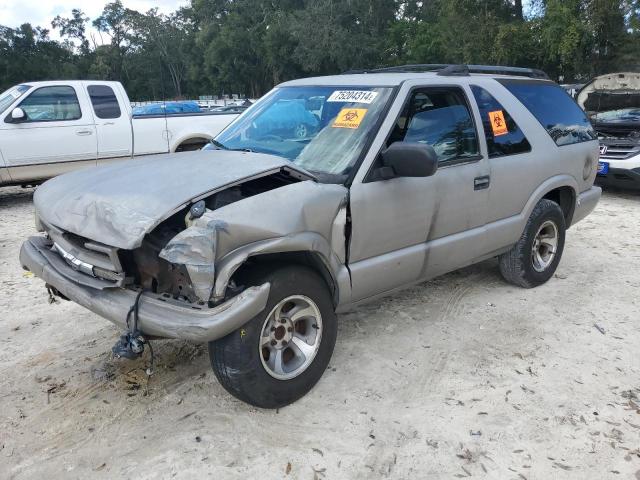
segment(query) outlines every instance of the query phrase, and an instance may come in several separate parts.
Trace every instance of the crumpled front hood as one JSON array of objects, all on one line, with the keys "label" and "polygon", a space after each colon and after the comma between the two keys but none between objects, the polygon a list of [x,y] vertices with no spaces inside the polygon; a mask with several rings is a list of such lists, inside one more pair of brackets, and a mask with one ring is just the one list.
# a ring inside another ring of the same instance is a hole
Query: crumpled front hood
[{"label": "crumpled front hood", "polygon": [[206,151],[158,155],[141,159],[125,160],[109,165],[79,170],[51,179],[37,189],[34,196],[34,202],[38,216],[43,222],[92,240],[123,249],[130,249],[138,247],[146,234],[193,199],[233,183],[278,170],[285,167],[304,173],[289,161],[275,156],[246,152]]}]

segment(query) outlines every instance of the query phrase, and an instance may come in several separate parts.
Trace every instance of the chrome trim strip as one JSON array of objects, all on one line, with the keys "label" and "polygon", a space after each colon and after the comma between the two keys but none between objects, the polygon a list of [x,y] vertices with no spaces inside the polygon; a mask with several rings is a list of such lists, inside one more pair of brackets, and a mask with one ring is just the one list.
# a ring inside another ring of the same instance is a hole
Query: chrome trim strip
[{"label": "chrome trim strip", "polygon": [[95,277],[94,270],[93,271],[94,266],[80,260],[66,251],[56,243],[54,242],[53,246],[58,252],[73,269],[94,277]]}]

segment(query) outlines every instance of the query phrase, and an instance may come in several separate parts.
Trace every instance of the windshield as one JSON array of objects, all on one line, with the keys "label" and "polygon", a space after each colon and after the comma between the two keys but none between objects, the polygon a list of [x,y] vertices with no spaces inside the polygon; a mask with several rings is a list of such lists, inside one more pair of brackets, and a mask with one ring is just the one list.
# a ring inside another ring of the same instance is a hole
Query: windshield
[{"label": "windshield", "polygon": [[584,107],[593,122],[600,123],[633,123],[640,122],[640,91],[632,89],[622,89],[618,90],[595,90],[589,93],[584,103]]},{"label": "windshield", "polygon": [[28,85],[18,85],[7,90],[0,94],[0,115],[12,104],[27,91],[31,87]]},{"label": "windshield", "polygon": [[288,159],[311,172],[336,176],[345,176],[351,171],[391,93],[391,88],[351,87],[279,87],[262,99],[217,137],[214,143],[220,148],[244,150],[277,155]]},{"label": "windshield", "polygon": [[640,107],[638,108],[626,108],[601,112],[596,113],[591,118],[597,122],[606,123],[623,123],[640,122]]}]

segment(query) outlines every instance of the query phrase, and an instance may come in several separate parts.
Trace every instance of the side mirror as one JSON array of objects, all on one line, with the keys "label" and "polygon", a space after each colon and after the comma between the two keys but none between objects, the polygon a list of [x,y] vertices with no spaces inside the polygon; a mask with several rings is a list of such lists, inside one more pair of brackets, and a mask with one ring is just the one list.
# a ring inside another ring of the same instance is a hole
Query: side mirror
[{"label": "side mirror", "polygon": [[395,142],[381,153],[383,167],[381,168],[380,177],[386,179],[397,177],[427,177],[431,176],[436,172],[438,165],[438,160],[437,155],[433,147],[422,143],[400,142]]},{"label": "side mirror", "polygon": [[22,121],[26,120],[26,115],[23,109],[19,107],[17,107],[12,110],[11,114],[11,118],[13,122],[18,123]]}]

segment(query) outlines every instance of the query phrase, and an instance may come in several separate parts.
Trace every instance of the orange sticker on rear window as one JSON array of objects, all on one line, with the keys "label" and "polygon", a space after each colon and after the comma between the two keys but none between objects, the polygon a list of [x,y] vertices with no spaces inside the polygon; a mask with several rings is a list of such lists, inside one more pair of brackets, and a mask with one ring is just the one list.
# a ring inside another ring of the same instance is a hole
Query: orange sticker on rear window
[{"label": "orange sticker on rear window", "polygon": [[494,111],[488,113],[494,137],[504,135],[509,133],[508,130],[505,119],[504,114],[502,110]]},{"label": "orange sticker on rear window", "polygon": [[357,129],[360,125],[368,109],[348,108],[343,108],[338,115],[333,123],[332,127],[337,128],[342,128]]}]

